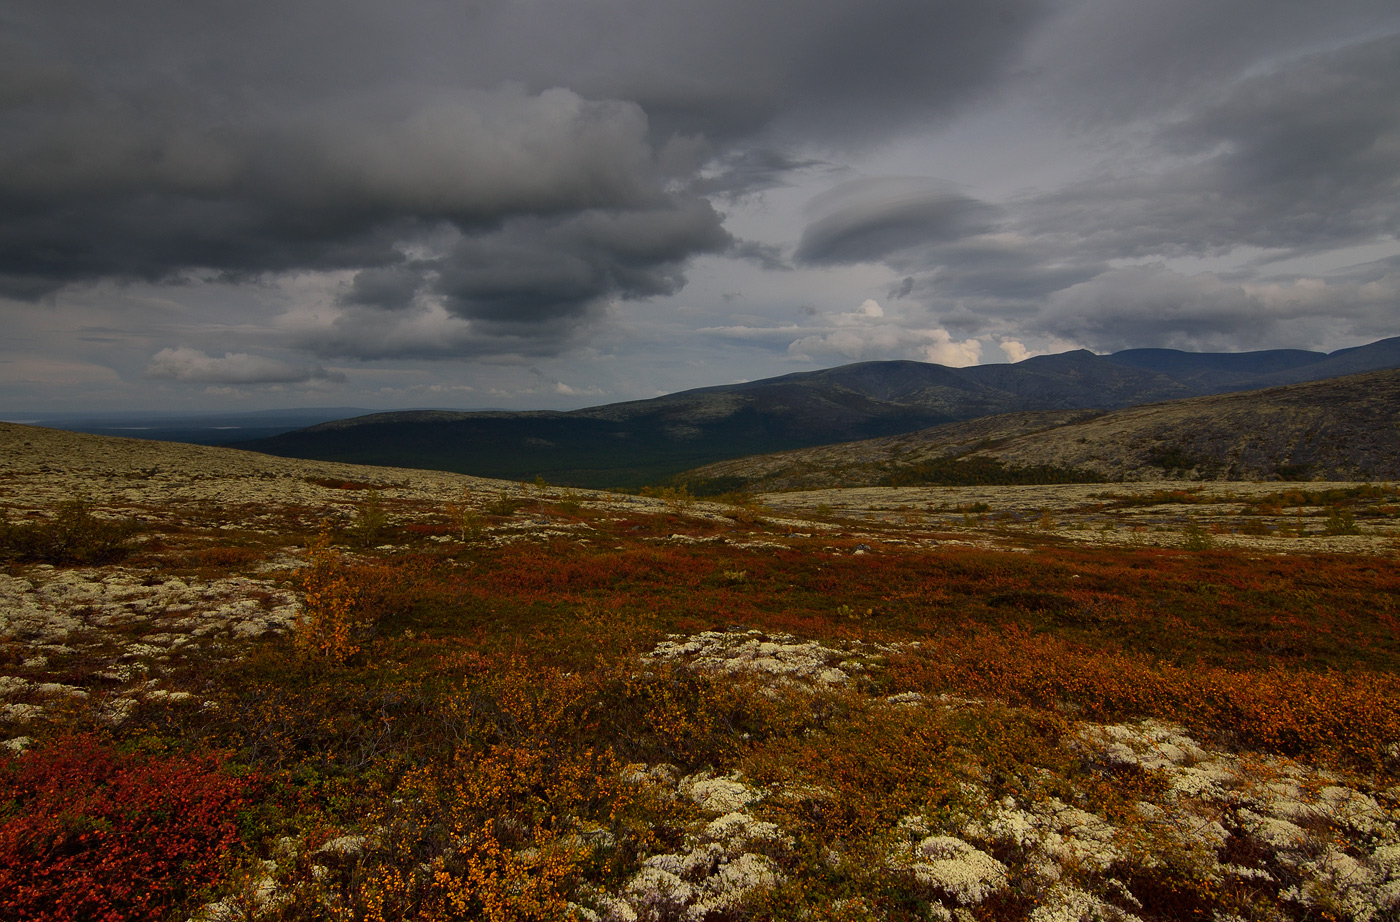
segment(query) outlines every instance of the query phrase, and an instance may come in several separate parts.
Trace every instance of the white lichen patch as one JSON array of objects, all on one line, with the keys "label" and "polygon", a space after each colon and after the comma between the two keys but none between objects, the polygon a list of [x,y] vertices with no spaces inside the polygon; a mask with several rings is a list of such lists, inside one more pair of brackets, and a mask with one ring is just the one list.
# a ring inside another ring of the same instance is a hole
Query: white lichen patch
[{"label": "white lichen patch", "polygon": [[744,632],[707,631],[692,636],[672,635],[643,657],[644,662],[681,664],[697,670],[734,675],[753,675],[784,685],[809,689],[838,687],[847,684],[851,676],[869,668],[869,660],[892,649],[852,643],[844,650],[809,641],[801,641],[788,634],[767,635],[755,630]]},{"label": "white lichen patch", "polygon": [[1008,884],[1007,868],[1001,862],[962,839],[950,836],[934,835],[895,850],[887,859],[887,866],[895,872],[908,874],[921,886],[936,889],[960,905],[974,905]]},{"label": "white lichen patch", "polygon": [[1142,922],[1138,916],[1100,899],[1094,895],[1071,885],[1057,883],[1029,916],[1029,922],[1082,922],[1086,920],[1098,920],[1102,922]]},{"label": "white lichen patch", "polygon": [[[154,690],[146,676],[172,667],[177,659],[197,658],[215,652],[215,645],[288,631],[296,620],[297,604],[293,593],[265,580],[235,577],[205,581],[165,577],[155,573],[116,567],[61,570],[48,566],[35,566],[23,576],[0,574],[0,641],[23,652],[20,674],[0,675],[0,720],[26,724],[43,716],[49,701],[60,698],[79,700],[93,695],[98,717],[106,726],[120,726],[143,699],[176,703],[189,698],[189,693]],[[74,660],[89,670],[79,684],[44,681],[44,674],[60,668],[66,677],[74,674]],[[110,684],[145,683],[140,687],[109,693]]]},{"label": "white lichen patch", "polygon": [[1029,867],[1036,875],[1057,880],[1067,868],[1104,871],[1123,856],[1116,842],[1120,832],[1103,818],[1052,797],[1032,804],[1020,805],[1012,798],[1007,797],[964,825],[963,834],[975,840],[998,843],[1013,846],[1027,854]]},{"label": "white lichen patch", "polygon": [[[1305,910],[1339,908],[1346,918],[1364,921],[1393,917],[1400,908],[1400,827],[1392,807],[1384,807],[1374,794],[1342,784],[1334,775],[1280,759],[1245,759],[1204,748],[1178,728],[1151,722],[1138,725],[1082,728],[1078,741],[1104,762],[1135,765],[1163,776],[1166,796],[1160,804],[1140,803],[1138,812],[1149,822],[1149,828],[1206,857],[1211,878],[1245,880],[1257,887],[1278,883],[1269,867],[1284,869],[1290,878],[1302,881],[1279,892],[1279,898]],[[1241,852],[1259,855],[1259,865],[1240,865],[1219,860],[1235,844]]]},{"label": "white lichen patch", "polygon": [[580,905],[580,916],[615,922],[659,922],[664,921],[701,922],[737,911],[755,892],[779,885],[784,879],[773,854],[791,846],[793,840],[774,823],[759,819],[744,809],[762,799],[762,794],[741,782],[739,774],[717,777],[706,771],[676,780],[668,765],[659,772],[638,764],[627,768],[623,777],[635,783],[653,786],[663,785],[671,777],[674,795],[690,800],[711,817],[694,823],[679,850],[648,856],[617,893],[589,893],[591,907]]},{"label": "white lichen patch", "polygon": [[678,787],[679,792],[692,800],[705,812],[715,814],[734,814],[760,799],[762,795],[739,780],[742,776],[736,773],[726,777],[715,777],[706,771],[682,779]]},{"label": "white lichen patch", "polygon": [[1206,752],[1179,728],[1163,723],[1149,720],[1132,727],[1117,725],[1086,725],[1081,730],[1081,736],[1090,746],[1102,751],[1112,761],[1153,769],[1165,768],[1171,766],[1189,766],[1206,759]]},{"label": "white lichen patch", "polygon": [[714,840],[740,844],[746,846],[752,843],[779,842],[785,838],[776,824],[758,820],[746,813],[736,811],[727,814],[709,823],[704,830],[704,835]]}]

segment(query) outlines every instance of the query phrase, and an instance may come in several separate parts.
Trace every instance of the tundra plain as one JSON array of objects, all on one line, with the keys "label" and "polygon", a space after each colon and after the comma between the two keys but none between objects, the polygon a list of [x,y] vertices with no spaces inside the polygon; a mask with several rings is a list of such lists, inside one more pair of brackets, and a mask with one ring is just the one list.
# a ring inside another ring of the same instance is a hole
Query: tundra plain
[{"label": "tundra plain", "polygon": [[1400,572],[1400,484],[1166,481],[995,487],[859,487],[696,500],[680,488],[633,496],[422,471],[288,460],[238,451],[103,438],[0,423],[0,535],[0,916],[17,919],[692,920],[1382,920],[1400,913]]}]

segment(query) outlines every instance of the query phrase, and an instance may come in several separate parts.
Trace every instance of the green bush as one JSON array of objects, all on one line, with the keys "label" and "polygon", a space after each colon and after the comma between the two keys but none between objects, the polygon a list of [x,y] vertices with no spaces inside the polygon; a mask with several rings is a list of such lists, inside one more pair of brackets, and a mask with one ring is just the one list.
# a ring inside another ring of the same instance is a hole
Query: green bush
[{"label": "green bush", "polygon": [[497,499],[486,505],[486,513],[494,516],[507,517],[511,516],[526,504],[524,500],[501,491]]},{"label": "green bush", "polygon": [[1194,518],[1188,521],[1183,531],[1183,548],[1190,551],[1203,551],[1211,549],[1214,543],[1212,535]]},{"label": "green bush", "polygon": [[52,519],[30,523],[11,523],[6,516],[0,518],[0,558],[55,564],[89,564],[111,562],[127,554],[129,540],[139,529],[139,525],[132,519],[119,520],[100,518],[94,515],[88,502],[79,498],[61,504]]},{"label": "green bush", "polygon": [[1359,534],[1360,530],[1350,509],[1339,506],[1334,506],[1329,508],[1324,531],[1324,535],[1354,535]]},{"label": "green bush", "polygon": [[349,528],[349,533],[357,544],[362,547],[371,547],[380,544],[387,532],[388,520],[381,494],[376,490],[370,489],[357,506],[355,516]]}]

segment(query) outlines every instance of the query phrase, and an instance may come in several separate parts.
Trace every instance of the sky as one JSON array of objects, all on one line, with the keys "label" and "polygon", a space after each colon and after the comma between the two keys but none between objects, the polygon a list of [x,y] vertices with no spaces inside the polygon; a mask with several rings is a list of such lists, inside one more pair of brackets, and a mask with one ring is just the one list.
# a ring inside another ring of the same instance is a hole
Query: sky
[{"label": "sky", "polygon": [[1336,350],[1400,333],[1400,5],[1391,0],[399,0],[395,0],[8,0],[0,9],[0,411],[215,410],[326,406],[568,409],[869,360],[912,359],[961,366],[1077,349]]}]

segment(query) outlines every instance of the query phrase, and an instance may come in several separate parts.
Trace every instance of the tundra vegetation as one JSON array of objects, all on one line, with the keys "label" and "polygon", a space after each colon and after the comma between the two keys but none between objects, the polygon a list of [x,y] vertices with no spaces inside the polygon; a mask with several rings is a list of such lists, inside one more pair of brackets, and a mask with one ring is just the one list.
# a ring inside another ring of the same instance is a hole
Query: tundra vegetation
[{"label": "tundra vegetation", "polygon": [[145,477],[72,469],[16,451],[4,456],[0,658],[0,918],[22,920],[790,920],[1237,920],[1389,919],[1400,913],[1400,570],[1400,489],[1391,484],[1100,484],[830,491],[707,502],[672,489],[649,498],[246,456],[226,476],[194,469],[197,459],[235,458],[206,448]]}]

